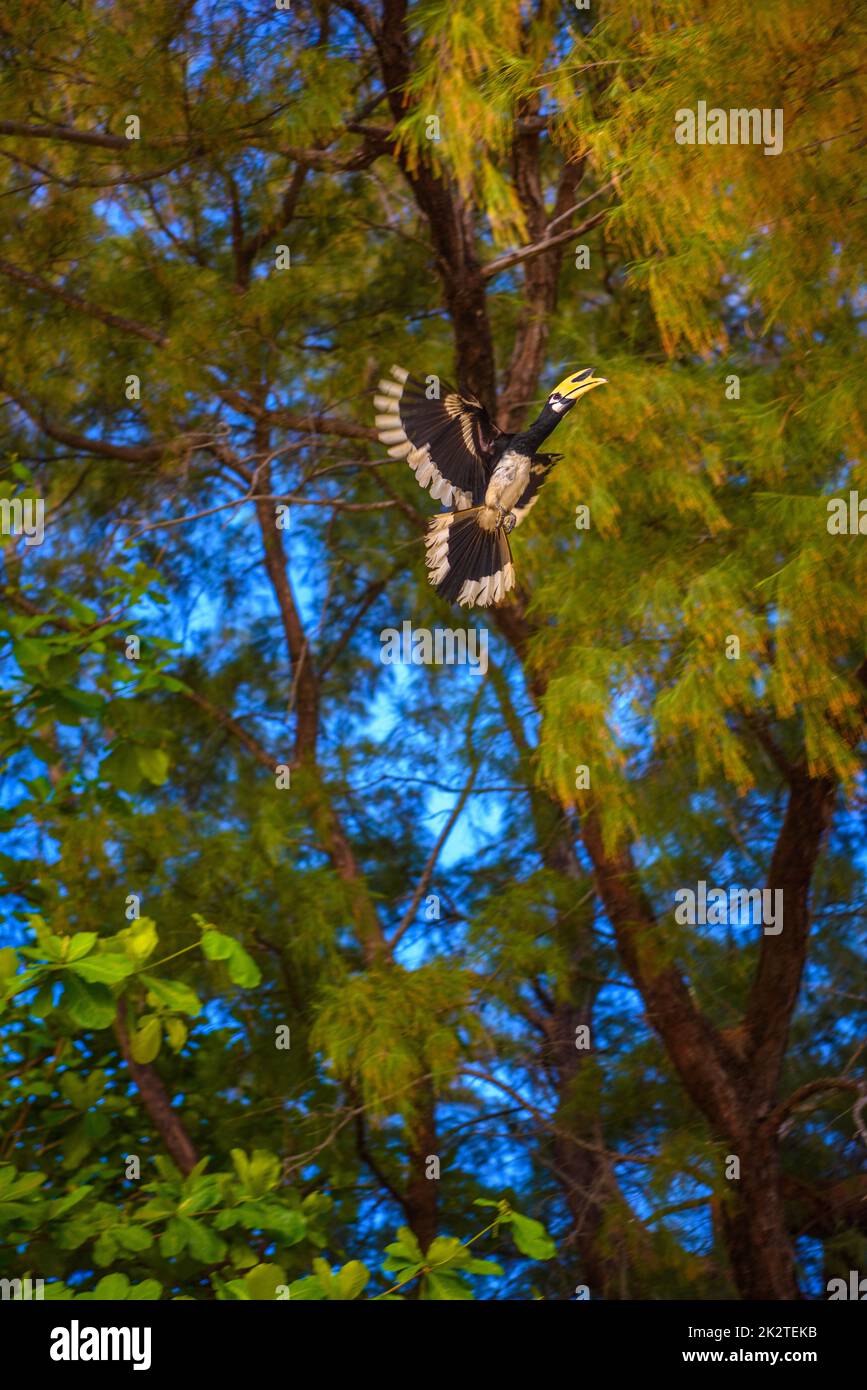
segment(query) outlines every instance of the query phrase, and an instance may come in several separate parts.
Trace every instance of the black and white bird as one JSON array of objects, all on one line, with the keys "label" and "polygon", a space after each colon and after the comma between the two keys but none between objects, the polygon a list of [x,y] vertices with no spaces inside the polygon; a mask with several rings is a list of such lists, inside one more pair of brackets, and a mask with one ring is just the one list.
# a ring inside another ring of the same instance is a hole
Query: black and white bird
[{"label": "black and white bird", "polygon": [[536,452],[566,413],[588,392],[606,382],[589,367],[570,374],[551,393],[537,419],[522,433],[506,433],[493,423],[483,405],[471,395],[460,393],[431,376],[423,383],[398,366],[391,367],[391,377],[381,380],[375,398],[377,435],[392,457],[406,459],[420,484],[449,509],[430,521],[426,540],[429,581],[445,599],[459,604],[485,606],[501,601],[515,585],[515,573],[508,536],[536,503],[540,486],[561,455]]}]

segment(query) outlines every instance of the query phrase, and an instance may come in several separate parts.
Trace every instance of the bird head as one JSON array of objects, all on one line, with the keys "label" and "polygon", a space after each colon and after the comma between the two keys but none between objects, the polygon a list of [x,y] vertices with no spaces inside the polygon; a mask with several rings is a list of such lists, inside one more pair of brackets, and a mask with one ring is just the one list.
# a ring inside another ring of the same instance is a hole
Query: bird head
[{"label": "bird head", "polygon": [[606,379],[595,375],[593,368],[584,368],[572,373],[560,382],[548,398],[548,406],[558,414],[562,414],[571,409],[580,398],[594,388],[607,383]]}]

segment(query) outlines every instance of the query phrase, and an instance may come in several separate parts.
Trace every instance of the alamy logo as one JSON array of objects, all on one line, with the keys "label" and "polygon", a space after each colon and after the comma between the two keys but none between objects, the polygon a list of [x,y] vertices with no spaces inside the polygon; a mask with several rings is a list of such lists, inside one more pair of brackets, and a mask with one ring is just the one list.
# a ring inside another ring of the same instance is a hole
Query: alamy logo
[{"label": "alamy logo", "polygon": [[851,1300],[860,1301],[867,1301],[867,1278],[860,1276],[858,1271],[850,1270],[848,1282],[842,1278],[836,1278],[829,1280],[826,1286],[829,1301]]},{"label": "alamy logo", "polygon": [[134,1370],[148,1370],[151,1364],[151,1329],[135,1327],[80,1327],[78,1320],[73,1319],[69,1327],[55,1327],[51,1333],[50,1358],[56,1361],[132,1361]]},{"label": "alamy logo", "polygon": [[34,1299],[39,1300],[44,1299],[44,1279],[32,1280],[28,1277],[23,1279],[16,1278],[10,1279],[0,1279],[0,1300],[30,1301]]},{"label": "alamy logo", "polygon": [[380,634],[381,649],[379,658],[383,664],[427,665],[466,665],[483,676],[488,668],[488,629],[461,630],[413,628],[410,621],[404,620],[400,633],[396,628],[383,629]]},{"label": "alamy logo", "polygon": [[7,536],[24,536],[26,546],[41,545],[44,539],[44,499],[20,498],[1,498],[0,503],[0,534]]},{"label": "alamy logo", "polygon": [[778,156],[783,150],[783,109],[738,108],[727,110],[715,107],[708,110],[706,101],[698,101],[697,110],[682,108],[675,111],[675,141],[680,144],[741,145],[764,145],[764,155]]},{"label": "alamy logo", "polygon": [[676,907],[674,916],[678,925],[717,924],[747,925],[753,923],[761,924],[765,935],[779,935],[783,928],[783,889],[724,890],[716,888],[707,889],[706,881],[699,881],[695,889],[678,889],[675,893]]},{"label": "alamy logo", "polygon": [[861,499],[857,490],[849,490],[848,503],[842,498],[833,498],[828,500],[827,505],[828,518],[826,523],[828,533],[834,535],[867,535],[867,498]]}]

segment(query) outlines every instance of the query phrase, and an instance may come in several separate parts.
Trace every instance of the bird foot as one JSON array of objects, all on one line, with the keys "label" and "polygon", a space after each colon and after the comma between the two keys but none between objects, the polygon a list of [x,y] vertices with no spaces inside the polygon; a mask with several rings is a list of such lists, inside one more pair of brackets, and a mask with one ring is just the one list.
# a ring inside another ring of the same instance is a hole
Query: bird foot
[{"label": "bird foot", "polygon": [[498,507],[498,514],[497,527],[503,529],[508,534],[513,530],[517,522],[517,518],[513,512],[506,514],[502,508]]}]

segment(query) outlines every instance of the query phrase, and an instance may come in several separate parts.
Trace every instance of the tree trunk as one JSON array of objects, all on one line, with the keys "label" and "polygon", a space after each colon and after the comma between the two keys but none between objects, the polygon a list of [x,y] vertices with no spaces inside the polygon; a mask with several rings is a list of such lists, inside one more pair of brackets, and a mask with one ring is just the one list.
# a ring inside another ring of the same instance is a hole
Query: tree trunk
[{"label": "tree trunk", "polygon": [[407,1148],[408,1169],[404,1207],[408,1223],[424,1253],[438,1234],[438,1179],[426,1176],[429,1156],[437,1156],[437,1143],[434,1102],[432,1095],[428,1094],[411,1130],[411,1138]]},{"label": "tree trunk", "polygon": [[752,1139],[746,1152],[740,1153],[740,1179],[731,1181],[731,1190],[722,1204],[721,1227],[733,1278],[741,1297],[746,1300],[793,1301],[801,1298],[797,1281],[794,1254],[784,1207],[779,1159],[775,1140],[759,1133]]}]

